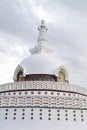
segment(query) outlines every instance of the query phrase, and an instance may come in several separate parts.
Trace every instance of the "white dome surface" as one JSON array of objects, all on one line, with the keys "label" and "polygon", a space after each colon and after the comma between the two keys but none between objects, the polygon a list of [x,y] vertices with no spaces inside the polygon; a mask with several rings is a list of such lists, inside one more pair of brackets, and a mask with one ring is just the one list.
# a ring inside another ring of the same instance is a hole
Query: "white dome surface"
[{"label": "white dome surface", "polygon": [[22,61],[20,65],[23,67],[25,75],[26,74],[55,74],[55,73],[58,69],[59,66],[63,65],[60,59],[57,60],[57,58],[50,54],[45,55],[47,54],[38,54],[36,55],[32,55]]}]

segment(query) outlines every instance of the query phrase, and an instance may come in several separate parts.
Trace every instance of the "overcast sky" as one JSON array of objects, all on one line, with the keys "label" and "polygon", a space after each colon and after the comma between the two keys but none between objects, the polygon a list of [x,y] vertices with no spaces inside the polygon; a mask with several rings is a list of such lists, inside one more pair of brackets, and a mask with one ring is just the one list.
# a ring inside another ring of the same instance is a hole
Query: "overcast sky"
[{"label": "overcast sky", "polygon": [[47,22],[48,28],[48,33],[47,31],[48,39],[48,44],[56,50],[58,56],[61,59],[68,70],[70,83],[79,85],[80,86],[87,88],[87,58],[87,0],[35,0],[0,0],[0,84],[11,82],[13,82],[13,76],[16,66],[20,63],[22,59],[29,55],[29,49],[33,47],[36,43],[37,41],[38,33],[37,28],[40,23],[41,19],[43,19]]}]

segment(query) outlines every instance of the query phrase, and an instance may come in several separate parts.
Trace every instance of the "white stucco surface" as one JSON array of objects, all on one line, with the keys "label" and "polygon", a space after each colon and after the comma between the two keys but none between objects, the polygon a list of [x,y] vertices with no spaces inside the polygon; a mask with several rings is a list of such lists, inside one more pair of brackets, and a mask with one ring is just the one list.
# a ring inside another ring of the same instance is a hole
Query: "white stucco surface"
[{"label": "white stucco surface", "polygon": [[22,61],[20,65],[23,67],[25,74],[55,74],[55,73],[58,69],[59,67],[63,65],[62,61],[60,59],[56,60],[58,59],[52,55],[48,54],[35,54],[37,55],[33,55],[28,57]]},{"label": "white stucco surface", "polygon": [[65,114],[65,110],[60,110],[60,120],[57,120],[57,114],[58,114],[56,109],[52,109],[51,112],[51,120],[48,120],[48,109],[43,109],[42,112],[42,120],[40,120],[40,114],[39,109],[35,108],[33,114],[34,112],[33,120],[31,120],[31,108],[26,108],[24,114],[25,112],[25,118],[23,121],[22,116],[22,108],[17,108],[16,117],[15,121],[13,118],[14,116],[14,109],[12,108],[9,109],[8,114],[8,118],[7,120],[3,119],[5,118],[5,108],[3,109],[0,108],[0,130],[87,130],[87,111],[83,111],[84,113],[84,121],[81,121],[81,117],[80,110],[76,110],[76,121],[74,121],[73,112],[73,110],[68,110],[68,120],[66,120]]}]

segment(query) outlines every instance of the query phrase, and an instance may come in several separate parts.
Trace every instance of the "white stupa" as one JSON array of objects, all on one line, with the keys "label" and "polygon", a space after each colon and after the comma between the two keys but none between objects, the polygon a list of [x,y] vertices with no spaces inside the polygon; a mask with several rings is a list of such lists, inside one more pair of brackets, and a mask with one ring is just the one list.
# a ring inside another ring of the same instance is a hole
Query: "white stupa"
[{"label": "white stupa", "polygon": [[45,22],[43,19],[40,26],[38,27],[39,33],[37,44],[33,49],[30,49],[31,56],[29,56],[20,63],[15,70],[13,78],[14,82],[15,83],[10,83],[2,85],[0,85],[0,130],[51,130],[55,129],[56,130],[86,130],[87,128],[87,89],[79,87],[79,86],[69,84],[68,75],[67,69],[66,68],[60,59],[55,57],[53,50],[47,47],[48,42],[46,36],[47,27]]},{"label": "white stupa", "polygon": [[60,66],[64,66],[63,65],[62,61],[58,58],[57,59],[54,55],[54,51],[51,49],[47,47],[47,45],[48,41],[47,43],[46,33],[47,29],[46,24],[44,20],[42,20],[41,24],[38,28],[39,32],[38,40],[37,41],[37,45],[32,49],[30,49],[31,56],[28,57],[21,62],[16,69],[14,76],[14,80],[16,80],[18,71],[19,71],[19,67],[23,69],[24,75],[37,74],[46,74],[55,75],[56,73],[57,71],[58,73],[58,69]]}]

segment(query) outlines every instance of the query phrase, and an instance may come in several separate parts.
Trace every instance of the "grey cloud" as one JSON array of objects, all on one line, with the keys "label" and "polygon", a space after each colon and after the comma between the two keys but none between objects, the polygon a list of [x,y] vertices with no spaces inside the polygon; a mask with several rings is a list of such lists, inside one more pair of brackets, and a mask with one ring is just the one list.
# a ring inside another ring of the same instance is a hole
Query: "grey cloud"
[{"label": "grey cloud", "polygon": [[35,20],[36,16],[32,13],[30,5],[26,2],[21,1],[20,3],[20,1],[18,2],[17,0],[13,1],[9,0],[5,1],[7,0],[4,0],[0,2],[0,31],[3,32],[8,33],[6,34],[13,35],[15,37],[26,40],[26,42],[31,39],[33,31],[32,29],[34,24],[33,21]]},{"label": "grey cloud", "polygon": [[[87,11],[87,1],[85,0],[53,0],[55,1],[51,0],[50,1],[51,2],[49,3],[50,2],[46,0],[41,0],[37,1],[38,6],[40,3],[40,6],[42,2],[42,4],[46,9],[50,7],[52,9],[50,10],[54,9],[58,9],[59,5],[61,5],[65,10],[66,8],[71,10],[80,11],[80,14],[81,12],[84,16],[84,14],[87,15],[85,11]],[[49,7],[49,4],[51,5]],[[84,13],[83,14],[83,12],[84,12]]]}]

